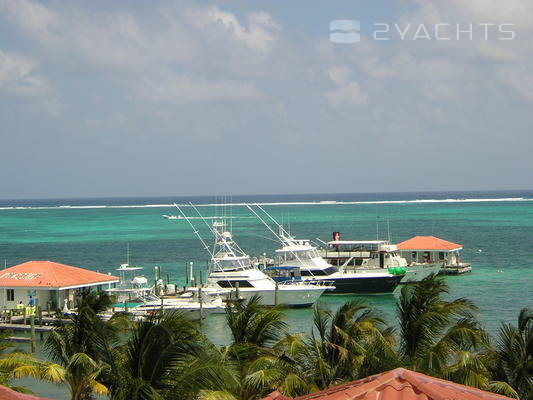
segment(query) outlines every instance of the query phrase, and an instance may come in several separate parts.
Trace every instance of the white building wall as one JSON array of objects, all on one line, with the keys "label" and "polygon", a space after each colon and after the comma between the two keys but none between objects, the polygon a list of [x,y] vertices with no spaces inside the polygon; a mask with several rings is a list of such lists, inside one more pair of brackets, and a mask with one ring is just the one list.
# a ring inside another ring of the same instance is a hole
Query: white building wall
[{"label": "white building wall", "polygon": [[35,306],[40,306],[46,310],[47,302],[51,300],[55,294],[56,290],[45,290],[25,289],[17,288],[13,289],[14,291],[14,300],[9,301],[7,295],[9,289],[1,288],[0,291],[0,307],[3,309],[11,309],[21,302],[27,306],[29,303],[30,295],[33,297]]},{"label": "white building wall", "polygon": [[[460,252],[456,250],[452,251],[432,251],[428,252],[421,250],[416,250],[416,259],[413,255],[414,250],[401,250],[400,252],[401,256],[407,260],[408,264],[413,262],[422,263],[424,262],[424,256],[429,252],[430,262],[440,262],[438,261],[446,262],[447,265],[456,264]],[[441,253],[443,253],[444,260],[441,257]]]}]

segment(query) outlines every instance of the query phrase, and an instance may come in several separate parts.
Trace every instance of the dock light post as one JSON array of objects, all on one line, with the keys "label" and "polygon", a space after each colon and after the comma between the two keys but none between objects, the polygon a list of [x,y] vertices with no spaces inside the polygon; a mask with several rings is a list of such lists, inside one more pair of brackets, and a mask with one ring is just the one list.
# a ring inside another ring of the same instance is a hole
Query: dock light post
[{"label": "dock light post", "polygon": [[189,268],[190,278],[191,286],[194,286],[195,281],[193,269],[193,262],[190,262],[189,264]]}]

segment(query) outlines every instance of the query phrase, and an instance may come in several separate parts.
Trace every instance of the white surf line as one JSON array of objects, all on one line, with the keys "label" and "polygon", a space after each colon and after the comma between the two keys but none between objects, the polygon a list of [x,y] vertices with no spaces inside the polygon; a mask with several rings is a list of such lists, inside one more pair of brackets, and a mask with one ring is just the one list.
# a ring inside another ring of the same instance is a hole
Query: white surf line
[{"label": "white surf line", "polygon": [[[384,204],[410,204],[433,203],[459,203],[504,202],[528,202],[533,201],[533,198],[528,198],[518,197],[516,198],[490,198],[478,199],[474,198],[464,199],[426,199],[404,200],[357,201],[337,201],[333,200],[315,201],[274,202],[254,202],[263,206],[291,206],[314,205],[353,205]],[[59,210],[82,209],[116,209],[139,208],[171,208],[174,204],[150,204],[146,205],[95,205],[73,206],[69,205],[51,206],[18,206],[0,207],[0,210],[50,210],[54,209]],[[216,203],[196,204],[195,207],[216,207],[239,206],[244,206],[249,203],[243,202],[238,203]],[[191,207],[190,204],[179,204],[180,207]]]}]

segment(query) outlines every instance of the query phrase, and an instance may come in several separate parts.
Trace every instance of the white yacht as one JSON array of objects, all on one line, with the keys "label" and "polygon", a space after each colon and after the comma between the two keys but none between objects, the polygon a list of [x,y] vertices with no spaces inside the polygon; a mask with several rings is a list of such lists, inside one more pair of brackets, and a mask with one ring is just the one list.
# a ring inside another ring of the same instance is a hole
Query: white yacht
[{"label": "white yacht", "polygon": [[220,297],[216,296],[202,295],[201,302],[197,293],[191,293],[175,297],[158,297],[154,295],[148,295],[142,298],[140,303],[127,311],[137,316],[142,316],[162,310],[177,310],[185,313],[195,319],[204,319],[208,314],[215,313],[225,313],[225,305]]},{"label": "white yacht", "polygon": [[255,207],[259,210],[278,227],[279,233],[275,232],[258,212],[248,205],[249,210],[280,240],[282,247],[276,251],[277,259],[274,267],[268,269],[270,273],[278,277],[281,270],[292,268],[299,270],[303,282],[332,282],[336,289],[326,294],[359,294],[392,293],[405,275],[405,269],[390,270],[386,269],[368,269],[358,270],[334,266],[330,264],[320,255],[315,246],[311,245],[310,240],[298,240],[293,237],[280,225],[260,206],[255,203]]},{"label": "white yacht", "polygon": [[406,259],[401,256],[398,247],[386,240],[340,240],[340,236],[339,232],[334,232],[333,236],[335,240],[327,242],[325,248],[320,250],[319,254],[329,263],[342,269],[369,270],[379,270],[386,269],[392,272],[401,269],[405,270],[405,274],[400,283],[402,284],[418,282],[432,274],[437,275],[442,266],[442,263],[407,263]]},{"label": "white yacht", "polygon": [[[226,224],[216,220],[210,228],[215,240],[212,250],[207,284],[202,287],[203,293],[223,296],[227,299],[232,298],[248,299],[256,295],[260,295],[262,304],[266,306],[271,306],[282,304],[288,307],[311,307],[325,291],[333,288],[330,282],[323,282],[307,283],[300,280],[289,280],[282,282],[277,282],[253,265],[251,258],[234,242],[232,233],[225,230]],[[194,231],[207,249],[209,248],[195,229]],[[188,287],[186,291],[197,291],[198,287]],[[188,222],[192,225],[189,219],[184,217]]]},{"label": "white yacht", "polygon": [[330,264],[321,256],[316,247],[307,240],[298,240],[285,234],[280,235],[284,246],[277,250],[277,268],[296,267],[300,269],[300,273],[303,281],[332,281],[336,289],[330,294],[367,294],[392,293],[405,275],[405,269],[392,270],[375,268],[359,269],[349,268],[345,266],[334,266]]},{"label": "white yacht", "polygon": [[115,270],[119,272],[119,282],[113,287],[104,290],[105,292],[116,297],[116,302],[121,302],[130,301],[147,295],[153,291],[153,286],[149,288],[147,278],[142,275],[136,275],[139,271],[143,270],[143,267],[137,266],[130,266],[129,261],[130,263],[129,245],[128,244],[127,253],[127,262],[120,265],[120,267]]}]

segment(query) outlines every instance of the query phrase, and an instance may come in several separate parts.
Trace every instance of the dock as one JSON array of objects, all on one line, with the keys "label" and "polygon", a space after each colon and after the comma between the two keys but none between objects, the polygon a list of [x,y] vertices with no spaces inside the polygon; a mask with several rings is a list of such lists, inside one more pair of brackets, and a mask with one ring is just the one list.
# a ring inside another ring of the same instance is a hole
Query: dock
[{"label": "dock", "polygon": [[0,331],[5,331],[5,330],[21,332],[37,332],[41,333],[45,332],[49,332],[54,329],[54,326],[59,320],[53,312],[49,311],[43,311],[40,307],[36,307],[30,310],[26,308],[22,309],[6,309],[0,312]]},{"label": "dock", "polygon": [[466,273],[470,273],[472,270],[471,265],[466,263],[462,263],[458,265],[451,265],[445,266],[439,271],[439,275],[461,275]]},{"label": "dock", "polygon": [[[0,330],[21,331],[30,332],[32,328],[32,326],[30,325],[21,324],[13,323],[2,323],[4,322],[0,323]],[[50,332],[55,327],[48,325],[42,325],[44,326],[35,325],[33,328],[35,332]]]}]

